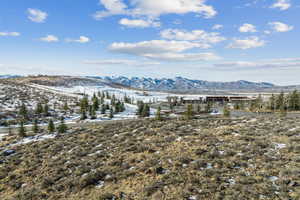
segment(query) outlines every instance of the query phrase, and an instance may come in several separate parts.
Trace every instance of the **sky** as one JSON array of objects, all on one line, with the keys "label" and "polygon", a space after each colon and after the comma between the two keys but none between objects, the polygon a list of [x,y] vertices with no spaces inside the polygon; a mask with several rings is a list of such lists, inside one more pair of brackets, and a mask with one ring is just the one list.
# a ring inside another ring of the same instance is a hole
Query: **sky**
[{"label": "sky", "polygon": [[287,85],[300,84],[300,41],[299,37],[300,23],[300,0],[294,0],[121,0],[28,0],[24,1],[16,0],[2,0],[0,8],[0,74],[16,74],[20,75],[39,74],[62,75],[119,76],[135,77],[172,78],[179,76],[194,79],[213,81],[228,81],[245,80],[259,82],[269,82],[281,85]]}]

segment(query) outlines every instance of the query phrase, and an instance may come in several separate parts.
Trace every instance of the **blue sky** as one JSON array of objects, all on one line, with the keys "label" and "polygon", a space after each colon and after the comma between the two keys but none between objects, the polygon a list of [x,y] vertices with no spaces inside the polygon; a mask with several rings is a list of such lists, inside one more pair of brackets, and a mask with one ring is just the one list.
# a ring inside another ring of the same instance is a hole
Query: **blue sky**
[{"label": "blue sky", "polygon": [[183,76],[189,78],[216,81],[233,81],[242,79],[252,81],[267,81],[282,85],[293,84],[300,84],[300,53],[299,36],[300,2],[295,0],[232,0],[228,1],[212,0],[78,0],[28,0],[24,1],[16,0],[3,0],[0,9],[0,74],[45,74],[126,76],[167,77]]}]

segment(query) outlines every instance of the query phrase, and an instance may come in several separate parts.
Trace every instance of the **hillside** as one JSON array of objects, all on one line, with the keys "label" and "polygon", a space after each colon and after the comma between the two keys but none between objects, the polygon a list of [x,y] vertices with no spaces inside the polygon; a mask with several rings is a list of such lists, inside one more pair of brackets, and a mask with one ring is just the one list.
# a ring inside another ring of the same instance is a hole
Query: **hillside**
[{"label": "hillside", "polygon": [[14,152],[8,156],[3,153],[0,156],[0,195],[3,200],[14,199],[89,199],[93,200],[132,199],[152,199],[159,200],[186,199],[190,200],[229,199],[263,199],[267,200],[300,199],[299,156],[299,118],[279,118],[274,116],[268,117],[233,119],[198,119],[189,121],[175,120],[170,120],[162,122],[155,122],[148,120],[117,122],[105,124],[83,125],[79,128],[74,128],[66,134],[57,135],[46,140],[10,146],[4,145],[17,140],[16,136],[7,137],[0,145],[1,149],[10,149]]}]

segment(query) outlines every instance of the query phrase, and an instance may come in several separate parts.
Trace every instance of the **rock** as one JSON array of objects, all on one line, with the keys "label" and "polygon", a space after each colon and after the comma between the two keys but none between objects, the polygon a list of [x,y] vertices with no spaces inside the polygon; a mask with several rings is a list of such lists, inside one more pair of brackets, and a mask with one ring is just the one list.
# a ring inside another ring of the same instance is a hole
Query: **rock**
[{"label": "rock", "polygon": [[165,195],[164,194],[163,192],[159,190],[160,191],[158,191],[152,195],[151,200],[163,200]]},{"label": "rock", "polygon": [[15,150],[5,150],[2,154],[5,156],[9,156],[15,153]]}]

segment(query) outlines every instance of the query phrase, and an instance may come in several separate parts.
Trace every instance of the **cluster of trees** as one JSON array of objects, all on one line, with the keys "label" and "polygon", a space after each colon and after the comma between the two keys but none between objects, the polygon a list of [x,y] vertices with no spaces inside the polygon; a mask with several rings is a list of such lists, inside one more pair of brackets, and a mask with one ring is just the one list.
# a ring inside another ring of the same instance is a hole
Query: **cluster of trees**
[{"label": "cluster of trees", "polygon": [[296,90],[294,90],[294,91],[286,95],[282,92],[278,95],[274,95],[273,93],[269,100],[268,104],[268,108],[273,111],[299,111],[300,109],[300,93]]},{"label": "cluster of trees", "polygon": [[138,116],[143,118],[145,117],[149,117],[150,115],[150,108],[149,104],[145,103],[142,101],[138,101],[137,104],[138,108],[137,110],[137,114]]},{"label": "cluster of trees", "polygon": [[[68,129],[68,128],[66,124],[65,125],[64,117],[61,117],[60,122],[60,123],[56,128],[52,118],[49,120],[47,128],[49,133],[54,133],[56,130],[59,134],[66,133]],[[19,137],[23,137],[22,138],[27,136],[27,130],[24,124],[24,122],[22,119],[20,122],[18,133]],[[39,124],[37,119],[35,119],[33,124],[32,127],[32,132],[36,134],[39,133],[40,133],[41,129],[39,126]]]},{"label": "cluster of trees", "polygon": [[[111,95],[107,92],[98,92],[97,96],[94,92],[91,102],[88,97],[89,96],[84,96],[81,100],[79,104],[80,106],[81,120],[83,120],[87,119],[89,114],[90,119],[96,119],[97,117],[97,111],[101,110],[101,114],[105,114],[109,109],[109,117],[113,119],[114,114],[125,111],[125,104],[116,98],[114,94],[112,95]],[[110,105],[106,103],[105,104],[105,99],[109,99],[110,101]],[[130,98],[127,98],[126,101],[131,101]]]},{"label": "cluster of trees", "polygon": [[[49,108],[48,104],[37,103],[36,108],[34,110],[34,115],[40,117],[42,116],[46,117],[51,116],[50,111],[49,113]],[[30,120],[30,114],[28,109],[24,102],[22,104],[19,109],[19,113],[18,111],[19,116],[23,121],[27,121]]]}]

